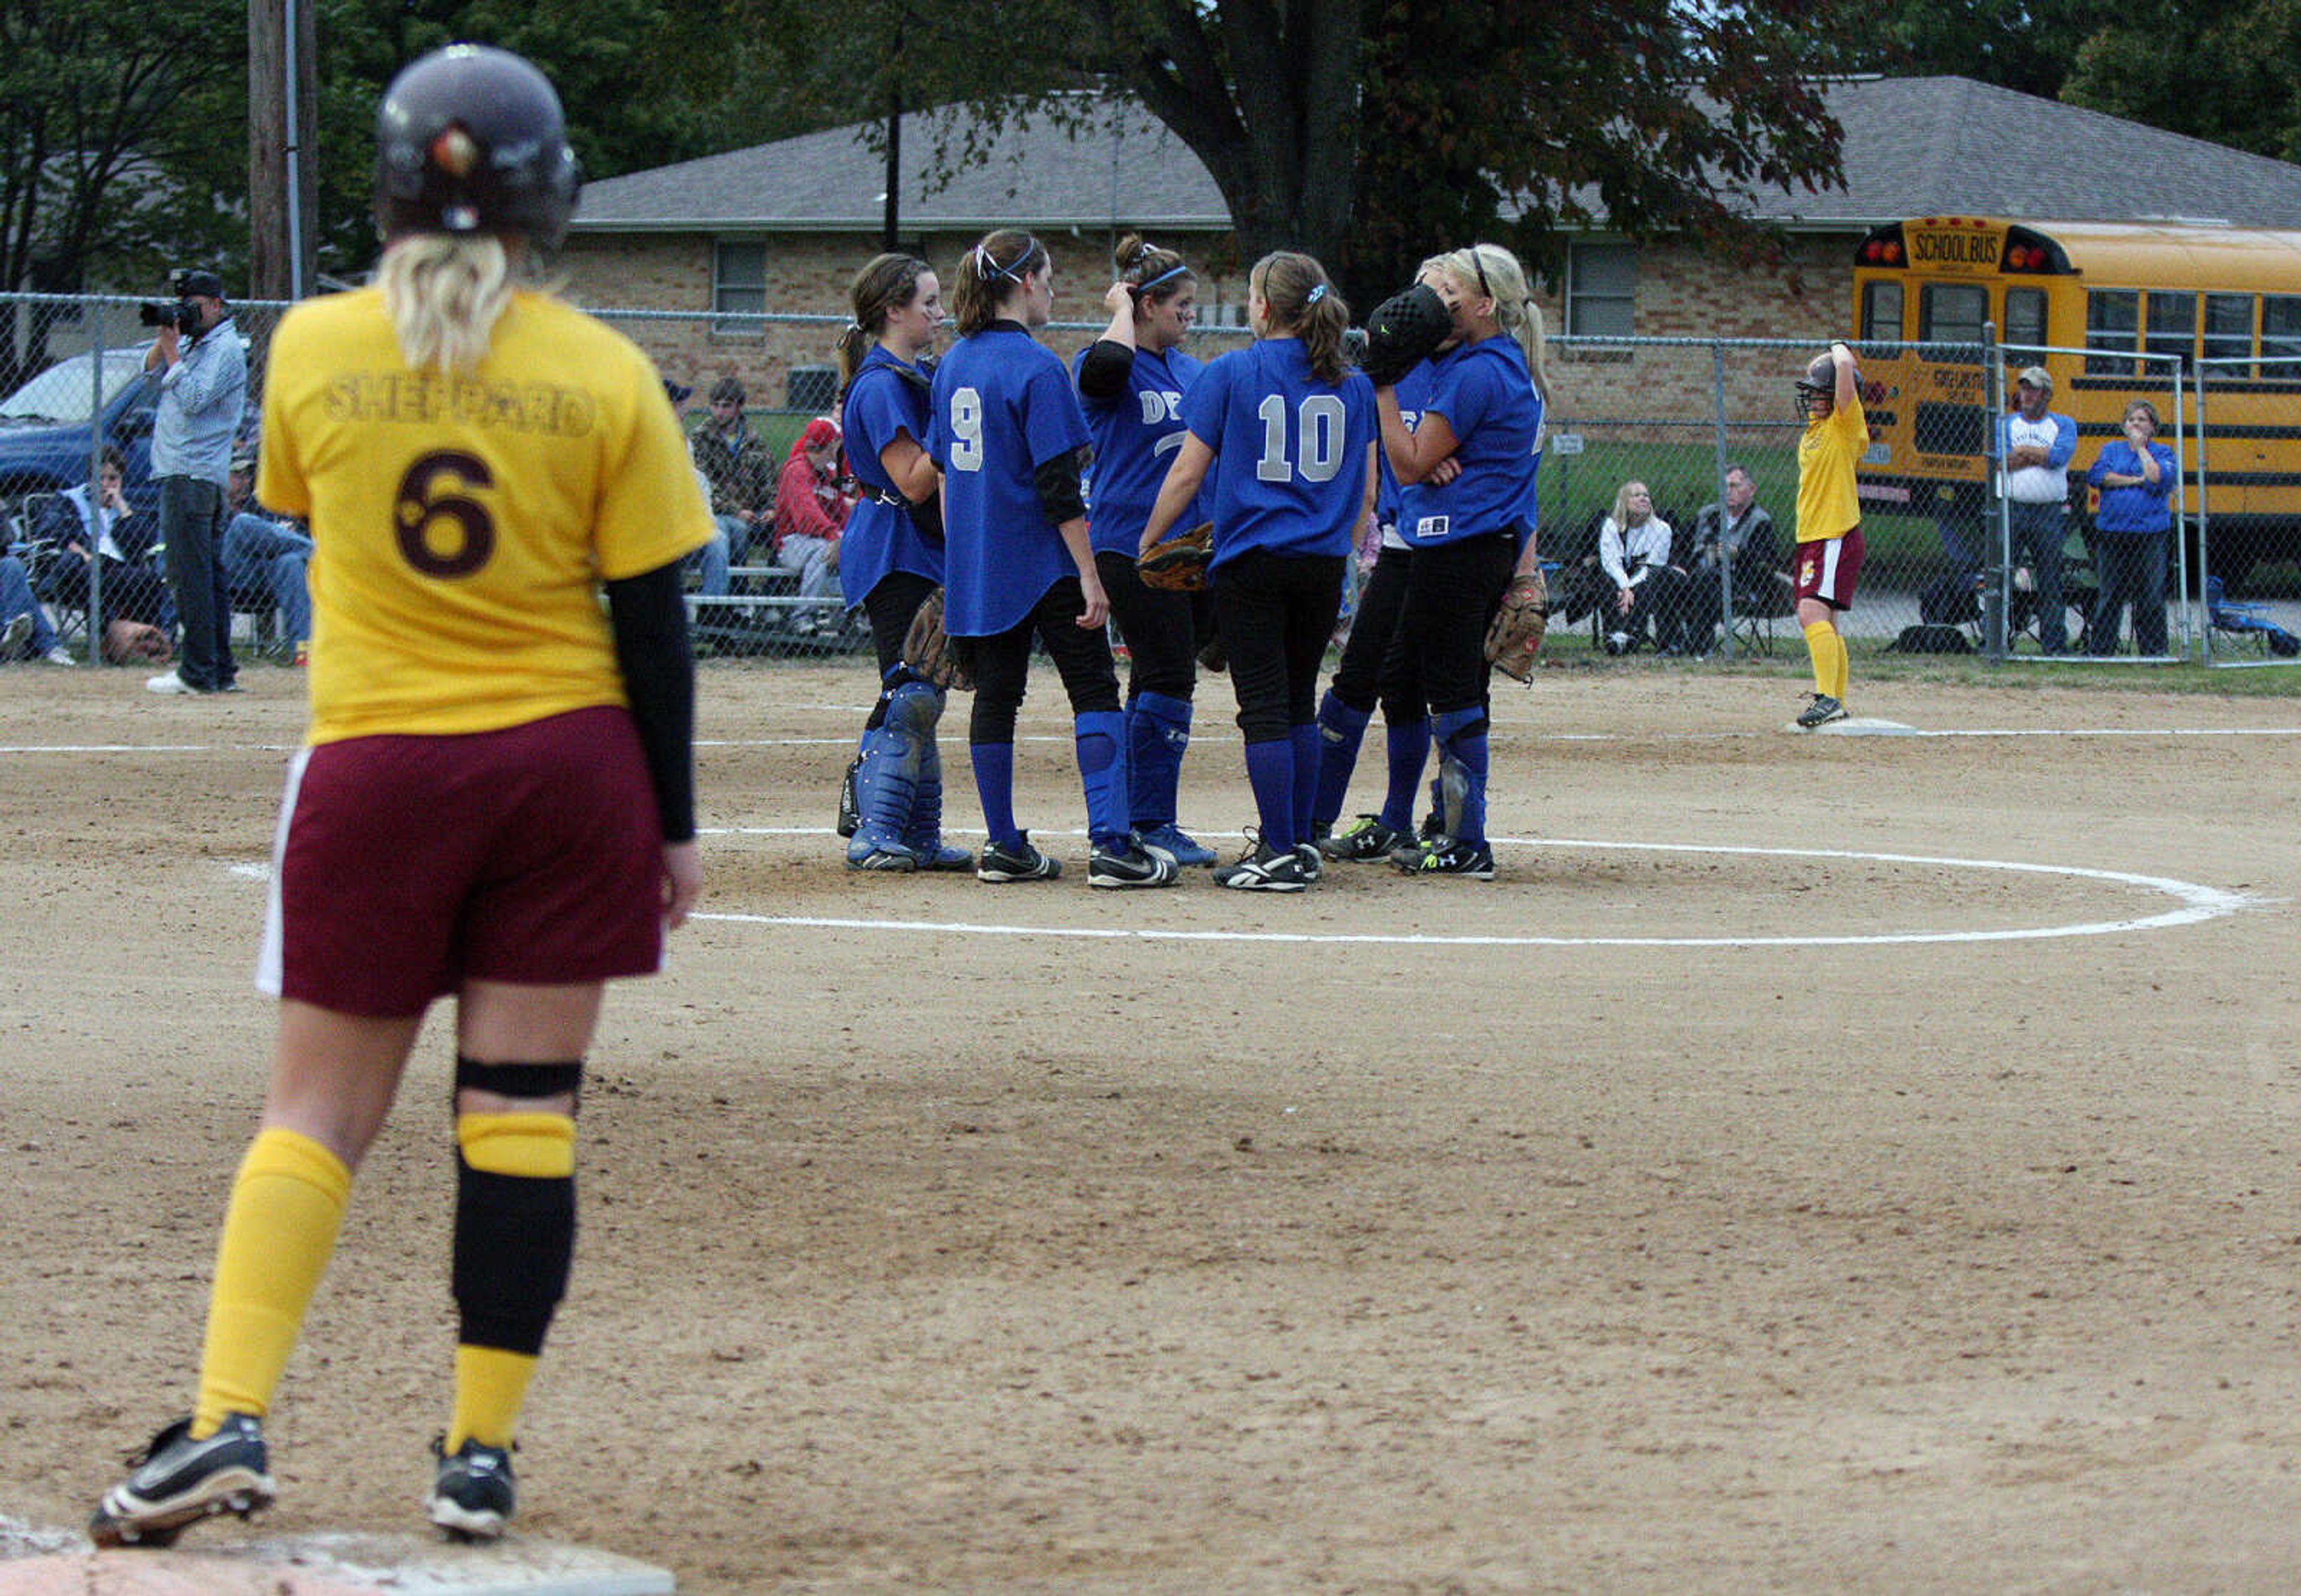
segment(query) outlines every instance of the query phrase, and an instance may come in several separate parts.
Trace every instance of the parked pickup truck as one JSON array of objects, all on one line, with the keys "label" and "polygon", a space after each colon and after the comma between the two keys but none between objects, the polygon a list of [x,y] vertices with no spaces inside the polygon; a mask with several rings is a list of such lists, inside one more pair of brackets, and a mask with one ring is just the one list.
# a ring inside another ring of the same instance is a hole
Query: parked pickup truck
[{"label": "parked pickup truck", "polygon": [[148,497],[150,441],[159,389],[143,372],[144,347],[104,351],[100,397],[93,353],[69,356],[34,376],[0,404],[0,497],[12,504],[26,494],[59,490],[88,481],[93,448],[107,442],[119,447],[127,461],[126,483],[130,497],[140,501]]}]

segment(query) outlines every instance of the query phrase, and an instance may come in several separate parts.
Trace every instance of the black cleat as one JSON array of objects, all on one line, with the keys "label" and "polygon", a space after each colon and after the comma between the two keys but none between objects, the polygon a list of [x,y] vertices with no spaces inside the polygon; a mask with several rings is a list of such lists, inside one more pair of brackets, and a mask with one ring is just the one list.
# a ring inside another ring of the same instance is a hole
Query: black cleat
[{"label": "black cleat", "polygon": [[1340,861],[1369,862],[1385,859],[1405,839],[1402,834],[1384,823],[1376,815],[1360,815],[1347,825],[1318,842],[1318,849],[1326,858]]},{"label": "black cleat", "polygon": [[1494,862],[1490,845],[1485,842],[1470,843],[1441,835],[1426,842],[1417,850],[1402,850],[1393,857],[1393,865],[1407,873],[1422,877],[1460,876],[1481,881],[1494,880]]},{"label": "black cleat", "polygon": [[1255,839],[1250,852],[1235,863],[1215,871],[1213,879],[1218,886],[1232,890],[1299,893],[1309,884],[1300,849],[1279,850]]},{"label": "black cleat", "polygon": [[1057,879],[1061,873],[1060,862],[1043,854],[1030,843],[1026,831],[1020,834],[1019,847],[1012,850],[993,840],[987,843],[982,851],[976,871],[979,881],[993,883]]},{"label": "black cleat", "polygon": [[1802,729],[1811,730],[1829,723],[1848,718],[1846,710],[1838,699],[1829,695],[1816,693],[1809,696],[1808,706],[1796,717],[1796,725]]},{"label": "black cleat", "polygon": [[1096,847],[1091,854],[1088,880],[1090,887],[1113,889],[1163,887],[1175,884],[1180,871],[1174,856],[1158,848],[1145,846],[1139,839],[1131,836],[1114,845]]},{"label": "black cleat", "polygon": [[515,1510],[515,1483],[509,1450],[489,1447],[468,1438],[454,1454],[446,1452],[443,1437],[431,1442],[438,1463],[434,1486],[426,1506],[430,1520],[454,1539],[468,1542],[491,1541],[501,1536]]},{"label": "black cleat", "polygon": [[130,1455],[133,1473],[106,1492],[90,1522],[88,1534],[97,1547],[169,1546],[188,1525],[217,1513],[232,1512],[246,1519],[275,1500],[275,1484],[267,1473],[267,1453],[258,1421],[249,1415],[231,1414],[213,1435],[197,1441],[190,1437],[191,1419],[182,1418],[163,1428],[140,1453]]}]

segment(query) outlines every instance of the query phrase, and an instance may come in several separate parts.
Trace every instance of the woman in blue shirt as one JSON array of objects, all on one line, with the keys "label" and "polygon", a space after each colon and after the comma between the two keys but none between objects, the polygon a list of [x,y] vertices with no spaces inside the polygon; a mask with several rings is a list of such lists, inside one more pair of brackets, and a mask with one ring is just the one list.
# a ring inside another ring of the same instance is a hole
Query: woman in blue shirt
[{"label": "woman in blue shirt", "polygon": [[[1493,879],[1494,863],[1485,832],[1488,753],[1485,635],[1513,572],[1535,560],[1536,480],[1545,411],[1536,376],[1541,362],[1541,323],[1518,258],[1497,245],[1480,244],[1427,261],[1418,277],[1447,304],[1457,332],[1432,363],[1432,387],[1414,427],[1406,426],[1394,388],[1377,389],[1385,452],[1401,484],[1399,530],[1412,552],[1402,616],[1385,677],[1397,667],[1413,671],[1439,753],[1443,831],[1393,859],[1409,873]],[[1401,830],[1409,815],[1386,805],[1383,823]],[[1393,743],[1411,744],[1411,734],[1393,727]]]},{"label": "woman in blue shirt", "polygon": [[868,262],[849,285],[853,320],[838,340],[842,434],[850,468],[865,491],[841,533],[839,579],[849,608],[862,607],[870,623],[883,686],[849,773],[855,824],[846,853],[849,868],[894,871],[970,869],[973,856],[941,841],[942,767],[935,732],[946,696],[901,664],[902,644],[920,604],[942,581],[943,551],[935,466],[925,452],[930,373],[925,359],[944,319],[938,278],[924,260],[886,253]]},{"label": "woman in blue shirt", "polygon": [[1173,454],[1184,439],[1183,401],[1201,363],[1179,347],[1193,324],[1196,280],[1180,255],[1129,233],[1114,250],[1116,279],[1104,301],[1112,319],[1101,338],[1075,358],[1074,376],[1092,434],[1094,456],[1089,496],[1091,542],[1114,621],[1130,657],[1125,722],[1130,823],[1146,844],[1172,855],[1180,865],[1211,865],[1216,856],[1176,824],[1178,776],[1192,726],[1198,627],[1194,596],[1148,588],[1139,580],[1134,563],[1141,532]]},{"label": "woman in blue shirt", "polygon": [[2154,441],[2159,417],[2147,400],[2129,404],[2123,417],[2124,438],[2107,444],[2088,474],[2088,483],[2101,490],[2093,540],[2098,592],[2088,633],[2089,651],[2101,656],[2116,653],[2122,609],[2130,606],[2136,653],[2145,657],[2168,653],[2165,581],[2171,516],[2170,497],[2179,485],[2178,464],[2171,448]]},{"label": "woman in blue shirt", "polygon": [[1211,578],[1261,830],[1254,846],[1237,864],[1215,873],[1218,884],[1238,890],[1298,891],[1318,877],[1318,856],[1309,837],[1319,759],[1315,698],[1318,673],[1338,614],[1345,565],[1357,528],[1373,504],[1375,419],[1373,386],[1344,363],[1341,345],[1349,313],[1317,260],[1283,251],[1258,261],[1250,277],[1248,311],[1258,341],[1211,362],[1184,398],[1187,432],[1141,536],[1141,549],[1159,541],[1185,513],[1212,470],[1214,536]]},{"label": "woman in blue shirt", "polygon": [[1171,885],[1178,868],[1169,855],[1143,848],[1130,830],[1124,734],[1114,664],[1104,630],[1110,612],[1090,545],[1083,489],[1084,467],[1091,455],[1089,428],[1063,363],[1031,336],[1052,318],[1052,263],[1047,250],[1030,234],[1005,229],[988,235],[961,259],[951,299],[960,338],[933,377],[927,451],[942,472],[947,554],[945,631],[969,653],[977,683],[969,731],[974,769],[989,837],[976,873],[993,883],[1054,878],[1060,865],[1035,848],[1013,818],[1013,740],[1034,636],[1056,664],[1071,706],[1091,841],[1090,887],[1123,888]]}]

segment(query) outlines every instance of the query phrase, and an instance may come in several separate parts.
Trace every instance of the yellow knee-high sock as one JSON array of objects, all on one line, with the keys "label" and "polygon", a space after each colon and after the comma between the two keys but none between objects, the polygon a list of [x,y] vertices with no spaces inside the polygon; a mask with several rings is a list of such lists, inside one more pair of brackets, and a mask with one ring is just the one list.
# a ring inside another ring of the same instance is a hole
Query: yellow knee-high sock
[{"label": "yellow knee-high sock", "polygon": [[1834,685],[1829,693],[1842,704],[1845,701],[1850,665],[1850,654],[1842,633],[1833,627],[1835,667],[1834,672]]},{"label": "yellow knee-high sock", "polygon": [[510,1448],[530,1382],[539,1361],[538,1356],[485,1347],[458,1345],[455,1356],[456,1392],[454,1408],[444,1449],[451,1456],[469,1439],[496,1449]]},{"label": "yellow knee-high sock", "polygon": [[213,1433],[230,1412],[264,1416],[297,1337],[306,1307],[333,1251],[352,1179],[347,1166],[324,1146],[297,1132],[276,1127],[261,1130],[248,1149],[237,1176],[221,1238],[203,1351],[192,1434],[197,1439]]},{"label": "yellow knee-high sock", "polygon": [[[475,1175],[510,1178],[521,1197],[538,1205],[528,1216],[466,1214],[458,1209],[456,1276],[461,1298],[467,1270],[497,1276],[495,1288],[503,1291],[509,1278],[521,1281],[519,1316],[547,1322],[564,1284],[572,1239],[574,1124],[569,1116],[548,1113],[466,1114],[457,1116],[456,1133],[464,1165]],[[465,1341],[456,1348],[455,1402],[444,1448],[451,1454],[470,1439],[497,1448],[509,1448],[538,1358],[537,1352]],[[509,1238],[502,1227],[508,1217],[521,1256],[465,1256],[500,1249]],[[467,1332],[478,1305],[464,1302]],[[540,1346],[540,1325],[532,1332]]]},{"label": "yellow knee-high sock", "polygon": [[1843,642],[1834,626],[1827,621],[1808,623],[1802,629],[1807,645],[1817,692],[1837,698],[1837,689],[1843,684],[1845,659]]}]

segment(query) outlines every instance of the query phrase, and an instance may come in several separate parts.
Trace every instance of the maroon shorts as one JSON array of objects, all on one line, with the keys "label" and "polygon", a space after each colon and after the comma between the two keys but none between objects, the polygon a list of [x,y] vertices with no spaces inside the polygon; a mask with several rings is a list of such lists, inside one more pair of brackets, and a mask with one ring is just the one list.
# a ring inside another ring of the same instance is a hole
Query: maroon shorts
[{"label": "maroon shorts", "polygon": [[470,978],[537,985],[579,984],[655,972],[661,965],[663,848],[657,806],[632,720],[623,708],[590,708],[476,735],[376,735],[327,743],[299,752],[291,768],[277,838],[258,985],[264,991],[349,1015],[412,1016]]},{"label": "maroon shorts", "polygon": [[1797,601],[1816,597],[1837,610],[1850,609],[1865,549],[1863,536],[1859,525],[1836,538],[1796,544],[1795,552],[1794,596]]}]

